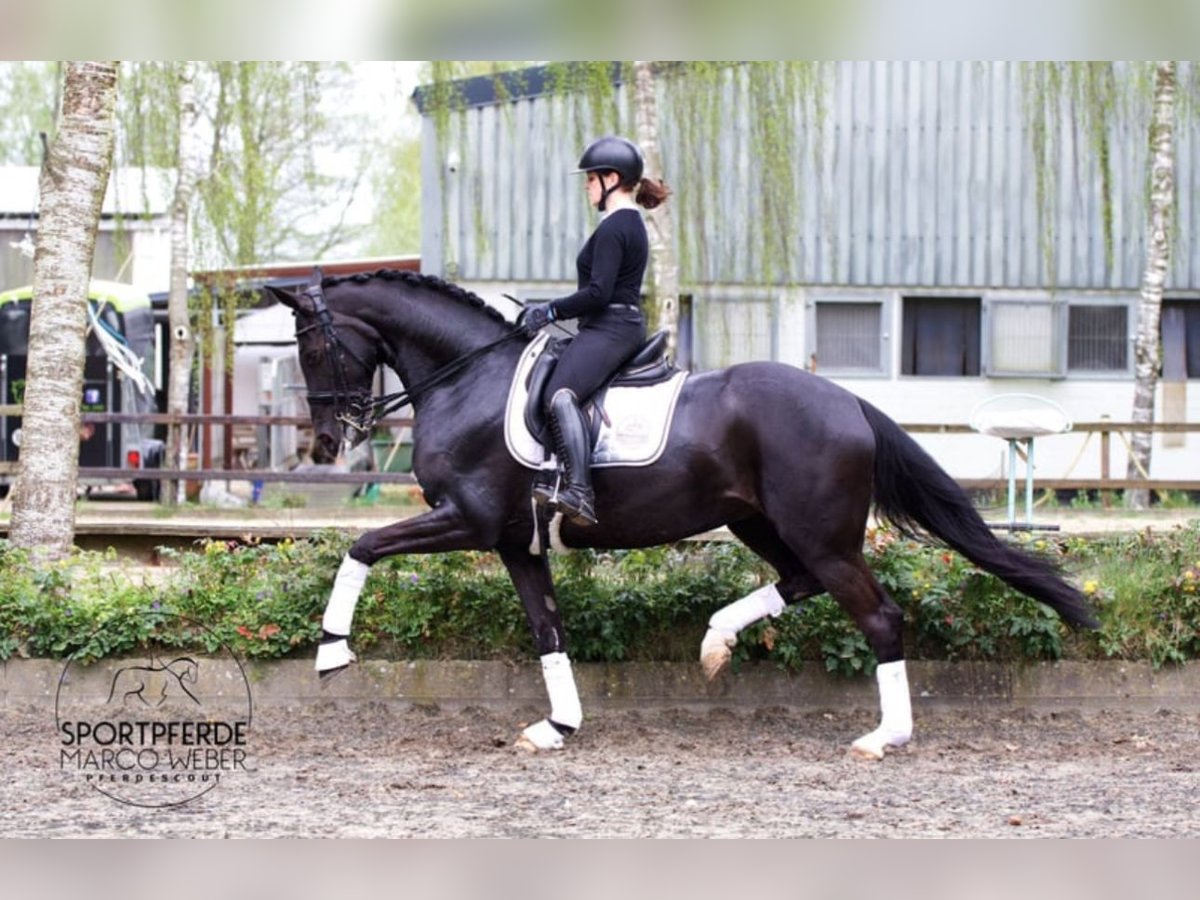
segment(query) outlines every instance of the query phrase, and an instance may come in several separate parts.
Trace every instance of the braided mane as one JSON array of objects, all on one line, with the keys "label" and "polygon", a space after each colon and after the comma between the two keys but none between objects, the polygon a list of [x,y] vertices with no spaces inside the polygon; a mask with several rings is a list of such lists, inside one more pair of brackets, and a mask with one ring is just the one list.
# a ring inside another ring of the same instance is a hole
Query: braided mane
[{"label": "braided mane", "polygon": [[323,280],[323,287],[330,287],[347,282],[362,284],[377,279],[401,282],[415,288],[424,288],[440,294],[461,304],[480,310],[496,321],[506,326],[510,324],[501,314],[477,295],[457,285],[432,275],[405,270],[383,269],[368,273],[357,273],[352,275],[328,277]]}]

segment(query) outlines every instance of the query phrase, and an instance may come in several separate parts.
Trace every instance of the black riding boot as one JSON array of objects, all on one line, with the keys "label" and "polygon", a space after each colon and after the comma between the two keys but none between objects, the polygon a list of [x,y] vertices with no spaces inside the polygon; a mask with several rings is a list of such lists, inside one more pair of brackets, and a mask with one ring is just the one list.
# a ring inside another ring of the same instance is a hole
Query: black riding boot
[{"label": "black riding boot", "polygon": [[552,486],[539,485],[534,492],[537,499],[554,505],[573,521],[582,525],[597,525],[594,509],[594,495],[591,478],[590,440],[586,423],[573,391],[561,388],[550,401],[549,422],[562,475],[558,491],[554,492]]}]

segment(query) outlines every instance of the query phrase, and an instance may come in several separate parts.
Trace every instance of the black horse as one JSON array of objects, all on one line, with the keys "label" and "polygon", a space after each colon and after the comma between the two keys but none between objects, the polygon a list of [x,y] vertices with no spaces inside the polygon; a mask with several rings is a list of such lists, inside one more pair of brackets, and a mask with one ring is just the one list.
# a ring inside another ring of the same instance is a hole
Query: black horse
[{"label": "black horse", "polygon": [[[878,659],[881,727],[854,742],[853,751],[874,758],[910,739],[912,724],[902,642],[902,612],[871,573],[861,552],[870,508],[908,533],[930,535],[1077,625],[1095,625],[1086,597],[1060,578],[1052,564],[995,538],[958,485],[885,414],[834,383],[784,364],[758,362],[692,375],[683,386],[664,454],[652,466],[595,470],[597,526],[562,524],[561,539],[569,547],[632,548],[676,541],[723,525],[779,572],[779,581],[714,614],[700,654],[710,678],[727,664],[739,628],[818,593],[828,592],[858,625]],[[509,322],[478,297],[432,276],[384,270],[370,275],[320,279],[300,292],[272,291],[294,310],[299,351],[314,421],[314,457],[321,462],[365,438],[380,403],[369,394],[377,365],[387,365],[408,385],[414,411],[413,466],[431,511],[364,534],[353,544],[337,576],[327,609],[317,667],[324,674],[354,661],[347,642],[353,610],[370,564],[396,554],[495,549],[506,566],[523,604],[542,663],[552,710],[548,718],[525,730],[522,740],[537,748],[557,748],[582,720],[546,555],[530,553],[535,520],[529,494],[534,473],[511,458],[502,433],[507,392],[525,342]]]}]

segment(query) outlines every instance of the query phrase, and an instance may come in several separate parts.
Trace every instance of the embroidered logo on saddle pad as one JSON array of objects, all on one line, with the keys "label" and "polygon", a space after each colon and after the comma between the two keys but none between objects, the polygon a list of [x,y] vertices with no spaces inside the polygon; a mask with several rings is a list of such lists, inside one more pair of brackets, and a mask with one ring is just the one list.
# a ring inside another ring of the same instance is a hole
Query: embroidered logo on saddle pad
[{"label": "embroidered logo on saddle pad", "polygon": [[[688,373],[680,369],[667,380],[647,386],[615,386],[603,393],[601,402],[608,421],[602,421],[593,452],[593,467],[646,466],[656,462],[664,452],[678,397]],[[546,454],[542,445],[529,431],[524,414],[528,400],[530,374],[549,339],[544,333],[531,342],[519,360],[510,389],[505,413],[505,441],[510,453],[517,462],[529,468],[543,469]]]}]

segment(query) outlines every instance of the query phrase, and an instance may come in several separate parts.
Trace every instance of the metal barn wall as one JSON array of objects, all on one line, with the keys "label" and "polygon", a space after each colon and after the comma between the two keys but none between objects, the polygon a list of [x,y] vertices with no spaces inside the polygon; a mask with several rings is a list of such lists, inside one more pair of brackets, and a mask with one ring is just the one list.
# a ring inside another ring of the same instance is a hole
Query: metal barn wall
[{"label": "metal barn wall", "polygon": [[[820,147],[823,164],[807,151],[796,160],[796,196],[784,198],[800,222],[784,254],[769,263],[762,259],[759,178],[752,138],[745,122],[731,118],[712,147],[719,179],[677,198],[676,222],[688,218],[693,239],[682,247],[685,284],[753,284],[765,281],[812,285],[1137,290],[1142,274],[1148,112],[1111,133],[1115,235],[1112,264],[1105,258],[1097,156],[1080,127],[1063,129],[1054,192],[1054,225],[1045,230],[1039,220],[1034,173],[1036,171],[1023,107],[1025,91],[1015,62],[853,62],[828,65],[826,115],[806,138],[809,148]],[[439,145],[437,129],[428,114],[423,124],[423,259],[426,270],[460,281],[541,282],[572,281],[575,254],[593,224],[578,177],[568,174],[588,138],[612,129],[631,133],[628,88],[621,85],[610,110],[577,109],[575,103],[549,94],[468,107],[450,118],[447,140]],[[1181,120],[1176,132],[1178,227],[1168,288],[1200,289],[1200,263],[1193,247],[1200,213],[1195,195],[1200,170],[1195,119]],[[666,180],[679,188],[697,180],[683,175],[698,166],[714,166],[712,158],[682,159],[669,88],[659,87]],[[730,72],[722,86],[731,110],[745,107],[743,76]],[[1043,234],[1053,240],[1054,278],[1047,277],[1042,246]],[[1180,66],[1180,85],[1186,84],[1187,66]]]}]

